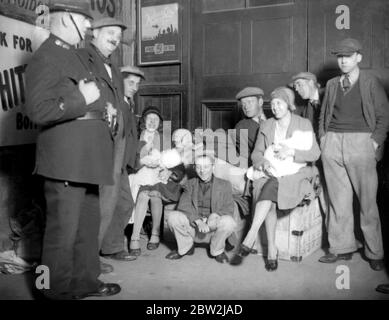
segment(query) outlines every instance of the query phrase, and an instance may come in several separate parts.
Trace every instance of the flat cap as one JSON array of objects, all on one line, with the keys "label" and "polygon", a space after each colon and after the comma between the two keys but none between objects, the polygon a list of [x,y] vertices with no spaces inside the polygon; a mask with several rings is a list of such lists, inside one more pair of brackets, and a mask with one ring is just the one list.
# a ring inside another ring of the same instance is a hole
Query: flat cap
[{"label": "flat cap", "polygon": [[362,50],[362,46],[360,42],[358,40],[350,38],[346,38],[338,43],[334,49],[332,50],[332,54],[337,55],[351,55],[356,52],[360,53]]},{"label": "flat cap", "polygon": [[294,81],[299,79],[312,80],[315,82],[317,82],[317,78],[313,73],[309,72],[300,72],[292,77],[292,78],[293,83]]},{"label": "flat cap", "polygon": [[145,80],[145,76],[143,71],[136,66],[128,65],[124,66],[123,65],[120,69],[121,73],[128,74],[133,74],[138,76],[144,80]]},{"label": "flat cap", "polygon": [[89,9],[89,2],[88,2],[84,0],[77,1],[67,0],[51,0],[49,6],[49,12],[62,12],[60,11],[75,13],[83,15],[93,20],[93,17]]},{"label": "flat cap", "polygon": [[93,22],[92,25],[92,29],[96,29],[109,26],[117,26],[121,27],[123,31],[128,27],[121,21],[117,19],[109,17],[104,17],[100,19]]},{"label": "flat cap", "polygon": [[236,95],[236,99],[239,100],[246,97],[257,96],[262,96],[264,95],[264,91],[260,88],[256,87],[247,87],[242,90]]}]

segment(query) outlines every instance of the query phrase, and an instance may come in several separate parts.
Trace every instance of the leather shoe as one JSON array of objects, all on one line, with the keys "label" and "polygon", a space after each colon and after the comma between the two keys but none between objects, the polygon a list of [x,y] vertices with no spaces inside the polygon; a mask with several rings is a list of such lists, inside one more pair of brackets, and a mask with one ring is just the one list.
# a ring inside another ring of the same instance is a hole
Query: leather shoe
[{"label": "leather shoe", "polygon": [[122,261],[131,261],[136,260],[136,257],[135,257],[124,250],[121,251],[113,254],[101,254],[102,257],[115,260]]},{"label": "leather shoe", "polygon": [[229,258],[228,257],[225,253],[225,252],[222,253],[214,257],[217,262],[222,263],[226,262],[227,263],[229,262]]},{"label": "leather shoe", "polygon": [[176,260],[180,259],[186,255],[193,255],[194,253],[195,248],[194,245],[185,253],[186,254],[180,255],[177,250],[172,251],[164,258],[171,260]]},{"label": "leather shoe", "polygon": [[389,294],[389,283],[387,284],[380,284],[376,289],[376,291],[381,293],[388,294]]},{"label": "leather shoe", "polygon": [[97,291],[73,296],[73,299],[78,300],[83,299],[89,297],[105,297],[114,295],[118,294],[121,290],[121,288],[118,284],[110,283],[105,283],[101,285]]},{"label": "leather shoe", "polygon": [[273,271],[277,270],[278,266],[278,261],[276,258],[275,260],[271,259],[266,259],[265,264],[265,269],[270,272]]},{"label": "leather shoe", "polygon": [[139,248],[137,249],[130,249],[129,251],[129,255],[133,257],[135,257],[135,259],[134,260],[141,255],[141,249]]},{"label": "leather shoe", "polygon": [[225,249],[227,252],[231,251],[235,248],[234,245],[230,244],[229,241],[226,241],[225,245]]},{"label": "leather shoe", "polygon": [[100,261],[100,270],[101,274],[107,274],[113,272],[114,270],[113,266],[111,265]]},{"label": "leather shoe", "polygon": [[369,261],[370,267],[375,271],[380,271],[384,269],[384,261],[382,260],[376,260],[372,259],[370,260]]},{"label": "leather shoe", "polygon": [[233,257],[230,262],[230,264],[235,266],[240,265],[243,261],[243,259],[249,255],[252,249],[242,244],[241,243],[239,250]]},{"label": "leather shoe", "polygon": [[352,253],[337,254],[337,255],[330,253],[323,256],[319,259],[319,262],[326,263],[334,263],[340,260],[351,260],[352,258],[353,253],[351,252]]},{"label": "leather shoe", "polygon": [[159,246],[160,243],[158,242],[154,243],[152,242],[148,242],[147,247],[148,250],[156,250]]}]

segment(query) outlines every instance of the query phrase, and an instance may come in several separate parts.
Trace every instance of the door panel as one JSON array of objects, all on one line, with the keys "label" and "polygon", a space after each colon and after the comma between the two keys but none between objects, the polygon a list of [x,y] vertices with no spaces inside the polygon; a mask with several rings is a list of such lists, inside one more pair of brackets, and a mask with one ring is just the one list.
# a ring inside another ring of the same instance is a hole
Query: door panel
[{"label": "door panel", "polygon": [[[212,109],[212,117],[208,117],[205,122],[212,127],[222,126],[226,129],[238,121],[236,108],[231,108],[231,103],[235,103],[235,96],[244,86],[258,86],[265,90],[266,98],[275,87],[288,83],[291,75],[300,70],[306,70],[307,64],[307,0],[290,1],[286,3],[270,5],[266,1],[266,5],[257,7],[248,7],[252,5],[263,5],[263,1],[246,1],[247,8],[231,10],[221,10],[224,2],[218,1],[205,1],[192,1],[192,49],[193,81],[192,90],[193,94],[191,115],[194,127],[204,123],[204,109],[205,101],[227,101],[225,109],[222,105]],[[239,2],[234,2],[237,7],[243,3]],[[217,11],[209,12],[210,7]],[[203,7],[204,2],[207,6]]]}]

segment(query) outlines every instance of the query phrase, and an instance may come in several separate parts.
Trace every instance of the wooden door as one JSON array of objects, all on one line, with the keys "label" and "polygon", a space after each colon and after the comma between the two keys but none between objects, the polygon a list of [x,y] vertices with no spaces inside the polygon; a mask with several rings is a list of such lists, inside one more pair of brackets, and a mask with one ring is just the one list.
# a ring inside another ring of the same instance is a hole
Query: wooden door
[{"label": "wooden door", "polygon": [[[360,65],[362,69],[368,70],[378,76],[389,94],[389,4],[387,0],[373,0],[369,1],[359,0],[309,0],[308,39],[308,62],[309,70],[317,75],[322,85],[325,85],[327,80],[339,73],[336,57],[331,54],[331,50],[338,40],[348,37],[356,38],[362,43],[363,49],[363,59]],[[340,5],[345,6],[349,9],[350,17],[350,22],[349,29],[337,29],[336,20],[340,15],[335,12]]]},{"label": "wooden door", "polygon": [[240,115],[235,96],[241,89],[247,86],[257,86],[264,89],[266,99],[272,90],[278,86],[287,84],[292,74],[307,68],[307,0],[279,0],[275,1],[261,0],[197,0],[191,2],[192,18],[192,35],[191,62],[193,75],[192,92],[192,107],[190,111],[192,127],[201,126],[213,129],[222,128],[232,128],[239,119]]}]

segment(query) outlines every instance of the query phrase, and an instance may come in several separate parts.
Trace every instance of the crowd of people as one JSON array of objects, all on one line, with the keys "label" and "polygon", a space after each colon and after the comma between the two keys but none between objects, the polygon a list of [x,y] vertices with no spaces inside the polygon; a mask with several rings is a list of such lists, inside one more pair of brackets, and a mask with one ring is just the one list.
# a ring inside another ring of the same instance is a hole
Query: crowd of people
[{"label": "crowd of people", "polygon": [[[177,247],[165,257],[175,261],[195,252],[195,243],[209,243],[211,256],[216,262],[240,265],[246,256],[255,252],[259,227],[265,222],[267,241],[266,271],[276,271],[278,266],[276,239],[277,210],[293,209],[308,197],[315,197],[311,180],[320,173],[326,196],[320,199],[328,209],[327,226],[329,252],[318,261],[326,263],[352,259],[353,253],[362,248],[371,268],[378,271],[385,267],[380,219],[376,200],[378,184],[376,165],[382,156],[389,125],[389,103],[383,87],[376,78],[359,68],[364,49],[357,40],[348,38],[340,42],[332,52],[337,58],[341,75],[328,81],[325,91],[320,89],[315,75],[306,71],[296,74],[289,85],[276,88],[270,93],[272,117],[267,118],[263,111],[264,91],[257,87],[246,87],[236,95],[245,117],[234,126],[238,134],[230,139],[234,150],[245,160],[240,167],[218,158],[214,150],[207,149],[203,136],[194,135],[187,129],[177,129],[171,137],[161,130],[164,118],[160,108],[153,106],[144,107],[139,126],[135,112],[134,97],[146,75],[136,66],[119,67],[110,59],[120,44],[125,25],[114,17],[93,21],[86,1],[58,1],[50,6],[50,36],[35,53],[27,68],[26,75],[27,97],[24,111],[41,129],[37,140],[35,173],[43,177],[46,203],[46,222],[41,263],[50,269],[50,289],[41,291],[48,299],[81,299],[91,296],[103,297],[118,294],[122,288],[117,284],[98,281],[99,274],[112,272],[114,267],[101,261],[100,257],[130,262],[141,257],[140,235],[148,209],[152,218],[152,228],[147,250],[159,249],[162,214],[166,205],[173,205],[166,218],[167,224],[176,239]],[[360,222],[365,242],[359,242],[354,235],[353,196],[355,192],[360,204]],[[243,239],[236,235],[240,221],[248,218],[251,226]],[[88,28],[92,29],[93,39],[85,48],[76,49],[76,45],[84,39]],[[295,90],[306,102],[305,108],[297,109],[295,103]],[[132,234],[126,247],[124,231],[128,224],[132,224]],[[236,250],[231,258],[227,253],[227,246],[234,246]],[[379,290],[388,294],[388,285],[382,285]]]}]

